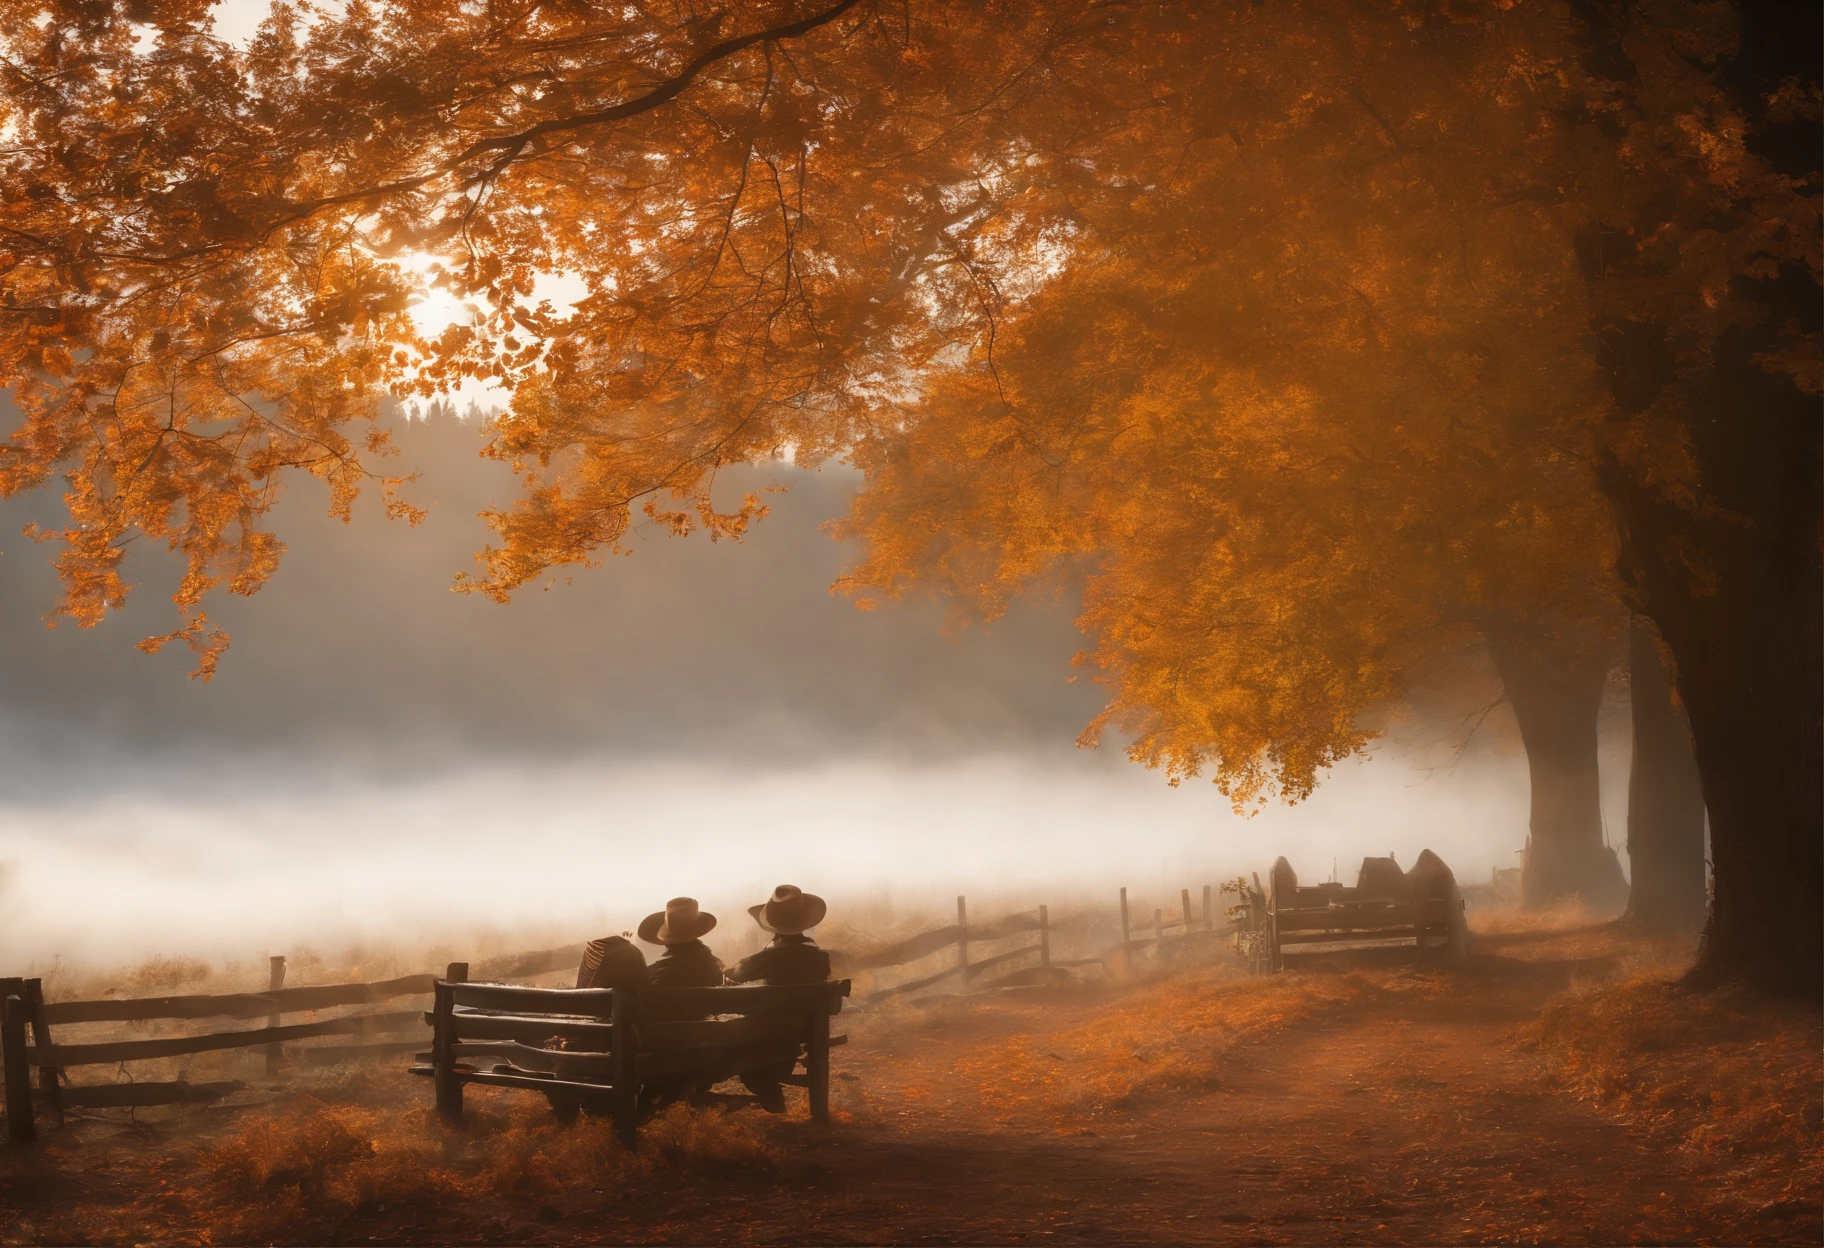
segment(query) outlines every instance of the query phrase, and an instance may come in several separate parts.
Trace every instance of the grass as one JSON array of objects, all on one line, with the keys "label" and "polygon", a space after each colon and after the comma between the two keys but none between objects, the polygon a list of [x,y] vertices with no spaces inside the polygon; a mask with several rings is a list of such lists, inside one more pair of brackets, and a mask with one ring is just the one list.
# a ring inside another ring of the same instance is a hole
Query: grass
[{"label": "grass", "polygon": [[1662,965],[1633,973],[1614,982],[1575,990],[1550,1002],[1522,1034],[1563,1084],[1576,1094],[1667,1133],[1685,1147],[1723,1159],[1749,1177],[1773,1179],[1794,1199],[1814,1200],[1824,1180],[1824,1028],[1815,1006],[1768,1000],[1744,991],[1691,992],[1675,983],[1673,968]]},{"label": "grass", "polygon": [[1521,935],[1560,935],[1577,932],[1604,921],[1590,911],[1577,899],[1531,910],[1514,903],[1476,907],[1469,910],[1466,918],[1472,935],[1496,938]]},{"label": "grass", "polygon": [[[410,1223],[440,1204],[531,1212],[568,1194],[611,1191],[626,1199],[681,1180],[716,1183],[735,1175],[768,1174],[782,1163],[775,1119],[675,1106],[642,1127],[639,1155],[626,1151],[605,1120],[585,1117],[561,1126],[541,1099],[470,1089],[470,1107],[462,1124],[445,1124],[423,1100],[423,1088],[415,1082],[401,1092],[396,1073],[360,1073],[255,1110],[230,1133],[168,1154],[168,1165],[150,1167],[129,1202],[108,1206],[60,1206],[55,1222],[15,1223],[0,1232],[1,1242],[137,1243],[147,1240],[209,1244],[275,1242],[314,1232],[333,1240],[340,1225],[369,1224],[379,1215]],[[47,1154],[41,1161],[57,1167],[62,1158]]]}]

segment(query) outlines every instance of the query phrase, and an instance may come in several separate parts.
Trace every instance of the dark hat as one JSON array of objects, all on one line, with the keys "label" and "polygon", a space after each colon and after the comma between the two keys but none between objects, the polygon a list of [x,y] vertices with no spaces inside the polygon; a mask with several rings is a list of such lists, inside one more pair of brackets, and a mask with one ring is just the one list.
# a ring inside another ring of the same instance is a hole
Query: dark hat
[{"label": "dark hat", "polygon": [[777,886],[766,903],[750,907],[748,911],[762,929],[778,934],[800,934],[818,925],[827,913],[826,903],[818,896],[802,892],[798,887],[790,885]]},{"label": "dark hat", "polygon": [[666,945],[698,939],[714,928],[717,920],[714,915],[700,910],[696,899],[684,897],[669,900],[664,910],[650,915],[640,923],[637,932],[640,939],[647,943]]}]

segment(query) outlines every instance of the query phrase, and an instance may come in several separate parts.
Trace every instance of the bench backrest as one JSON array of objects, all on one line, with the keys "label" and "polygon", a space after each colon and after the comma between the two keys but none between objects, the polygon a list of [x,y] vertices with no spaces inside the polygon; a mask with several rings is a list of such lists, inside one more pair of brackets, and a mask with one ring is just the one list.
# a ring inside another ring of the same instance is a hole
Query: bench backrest
[{"label": "bench backrest", "polygon": [[532,1016],[540,1015],[607,1020],[613,1017],[616,996],[623,998],[626,1015],[632,1022],[665,1021],[721,1015],[760,1016],[840,1014],[842,998],[849,996],[850,981],[842,980],[805,985],[752,985],[694,988],[545,989],[499,984],[456,982],[450,984],[452,1003],[456,1008],[485,1010]]},{"label": "bench backrest", "polygon": [[646,1053],[726,1047],[802,1036],[810,1022],[838,1014],[851,985],[845,980],[810,985],[689,988],[544,989],[444,981],[450,1004],[448,1022],[433,1020],[454,1041],[508,1041],[540,1046],[562,1036],[572,1049],[604,1054],[616,1051],[615,1019],[637,1031],[639,1050]]}]

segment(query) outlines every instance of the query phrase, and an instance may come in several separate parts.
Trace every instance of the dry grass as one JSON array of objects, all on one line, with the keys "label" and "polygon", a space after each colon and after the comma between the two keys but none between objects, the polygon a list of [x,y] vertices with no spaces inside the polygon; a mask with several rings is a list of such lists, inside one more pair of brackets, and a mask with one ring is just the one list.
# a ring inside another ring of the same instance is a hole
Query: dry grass
[{"label": "dry grass", "polygon": [[1478,907],[1470,910],[1466,916],[1472,935],[1496,938],[1507,936],[1574,932],[1604,921],[1575,899],[1548,907],[1533,909],[1523,908],[1516,903]]},{"label": "dry grass", "polygon": [[427,1104],[393,1105],[369,1077],[357,1077],[330,1091],[299,1095],[269,1110],[227,1138],[195,1150],[183,1190],[158,1195],[184,1209],[195,1225],[184,1238],[223,1244],[268,1240],[305,1221],[320,1225],[346,1216],[422,1210],[441,1200],[538,1202],[567,1192],[611,1190],[635,1194],[658,1179],[693,1175],[712,1180],[776,1168],[782,1153],[769,1136],[769,1123],[754,1115],[729,1115],[677,1105],[642,1128],[640,1154],[625,1150],[605,1120],[585,1117],[561,1126],[540,1099],[470,1092],[471,1109],[459,1126],[446,1125]]},{"label": "dry grass", "polygon": [[1605,985],[1571,992],[1548,1004],[1523,1034],[1573,1092],[1673,1134],[1686,1148],[1732,1160],[1746,1175],[1780,1179],[1792,1198],[1815,1201],[1824,1184],[1824,1031],[1815,1006],[1769,1001],[1744,991],[1697,993],[1680,988],[1663,965]]}]

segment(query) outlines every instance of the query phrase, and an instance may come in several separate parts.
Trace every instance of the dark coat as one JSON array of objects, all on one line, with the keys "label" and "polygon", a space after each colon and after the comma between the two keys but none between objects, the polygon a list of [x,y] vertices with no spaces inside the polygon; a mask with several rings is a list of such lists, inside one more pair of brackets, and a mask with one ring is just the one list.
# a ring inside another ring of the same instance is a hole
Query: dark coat
[{"label": "dark coat", "polygon": [[632,988],[645,985],[648,975],[648,969],[641,951],[623,936],[609,936],[588,942],[578,971],[575,988]]},{"label": "dark coat", "polygon": [[778,934],[767,947],[743,960],[727,973],[729,983],[761,983],[771,985],[808,984],[823,982],[829,978],[831,967],[829,956],[807,936]]},{"label": "dark coat", "polygon": [[664,953],[649,967],[647,981],[650,986],[664,988],[691,987],[715,987],[723,984],[723,966],[706,945],[698,939],[667,946]]}]

